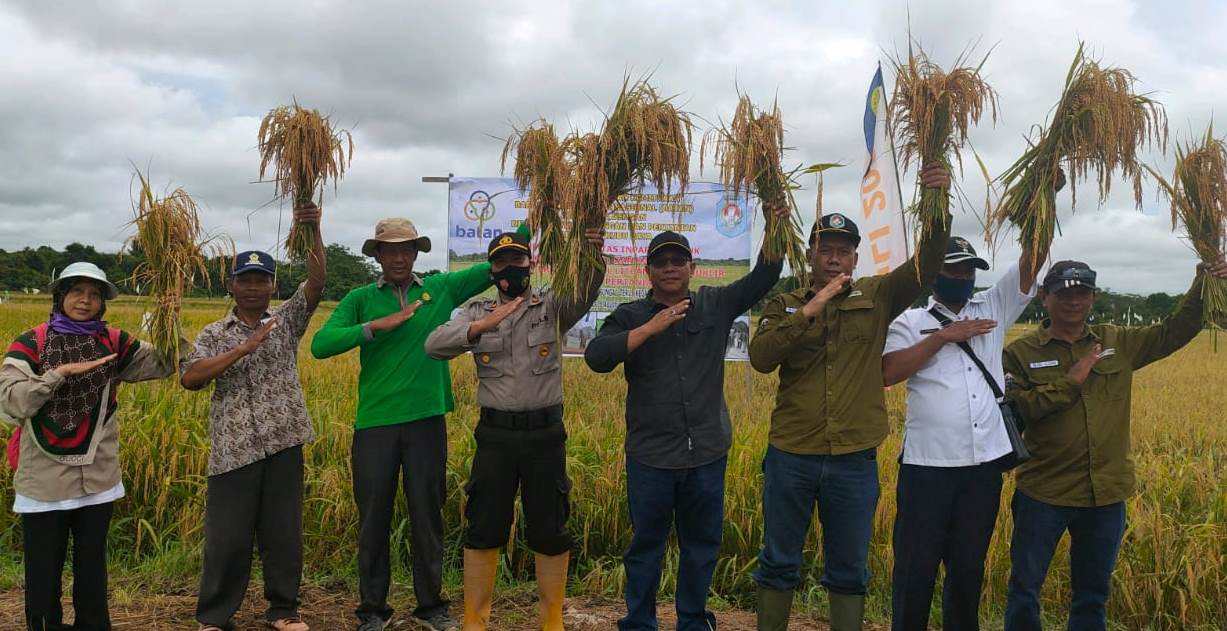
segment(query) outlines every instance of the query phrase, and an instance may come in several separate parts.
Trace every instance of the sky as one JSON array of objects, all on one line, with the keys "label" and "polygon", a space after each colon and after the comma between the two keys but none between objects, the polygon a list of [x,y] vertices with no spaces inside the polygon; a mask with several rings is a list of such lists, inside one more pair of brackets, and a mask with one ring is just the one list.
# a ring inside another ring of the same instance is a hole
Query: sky
[{"label": "sky", "polygon": [[[948,66],[968,46],[987,56],[984,73],[1001,100],[999,121],[983,121],[971,134],[971,144],[994,175],[1008,167],[1025,149],[1027,135],[1050,111],[1080,39],[1106,64],[1128,67],[1165,106],[1173,139],[1201,133],[1227,94],[1227,39],[1221,36],[1227,5],[1211,2],[1056,1],[998,2],[971,1],[881,2],[549,2],[251,1],[78,3],[11,0],[0,5],[0,136],[7,168],[0,170],[0,249],[81,242],[112,252],[131,234],[133,168],[147,169],[156,188],[183,187],[201,203],[207,229],[231,236],[240,248],[275,249],[290,212],[272,200],[272,184],[258,182],[257,127],[268,109],[294,100],[319,109],[354,133],[354,160],[337,189],[325,192],[324,237],[357,251],[382,216],[408,216],[438,244],[446,239],[447,185],[421,182],[423,175],[497,176],[502,141],[514,127],[544,116],[564,128],[595,130],[626,75],[652,73],[652,82],[694,114],[701,130],[732,114],[739,89],[764,105],[777,98],[787,126],[788,165],[840,161],[850,165],[827,173],[824,204],[828,212],[856,208],[864,150],[861,121],[867,87],[878,62],[885,66],[888,91],[893,85],[890,59],[907,50],[908,29],[937,63]],[[1100,285],[1131,293],[1183,292],[1197,263],[1192,251],[1171,229],[1168,206],[1148,183],[1140,212],[1121,180],[1101,208],[1088,182],[1072,211],[1068,189],[1059,198],[1062,230],[1052,257],[1084,259],[1099,271]],[[980,223],[985,182],[967,149],[968,170],[956,176],[971,203],[955,207],[955,230],[985,251]],[[985,285],[1019,255],[1010,237],[993,254],[994,270],[981,274]],[[446,248],[437,247],[418,262],[419,269],[443,268]],[[1147,150],[1145,162],[1170,173],[1170,151]],[[796,195],[800,208],[813,208],[812,181]],[[915,175],[903,174],[904,200],[911,199]],[[716,179],[710,167],[701,173],[695,155],[693,177]]]}]

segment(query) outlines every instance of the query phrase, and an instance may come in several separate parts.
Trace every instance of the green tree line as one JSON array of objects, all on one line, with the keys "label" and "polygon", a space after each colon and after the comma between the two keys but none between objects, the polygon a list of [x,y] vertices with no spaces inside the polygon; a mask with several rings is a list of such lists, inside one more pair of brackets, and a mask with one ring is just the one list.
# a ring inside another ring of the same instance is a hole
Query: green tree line
[{"label": "green tree line", "polygon": [[[0,250],[0,291],[13,292],[44,291],[57,272],[73,262],[86,261],[98,265],[126,294],[141,295],[141,289],[132,279],[133,273],[146,258],[138,248],[120,254],[99,251],[92,246],[72,242],[62,250],[44,246],[13,251]],[[369,258],[354,253],[340,243],[326,246],[328,276],[324,292],[324,300],[340,300],[349,289],[373,282],[378,276],[378,271]],[[208,263],[208,279],[193,279],[191,297],[225,296],[224,276],[231,262],[230,257],[218,257]],[[302,262],[278,262],[278,297],[285,298],[305,279],[306,267]]]}]

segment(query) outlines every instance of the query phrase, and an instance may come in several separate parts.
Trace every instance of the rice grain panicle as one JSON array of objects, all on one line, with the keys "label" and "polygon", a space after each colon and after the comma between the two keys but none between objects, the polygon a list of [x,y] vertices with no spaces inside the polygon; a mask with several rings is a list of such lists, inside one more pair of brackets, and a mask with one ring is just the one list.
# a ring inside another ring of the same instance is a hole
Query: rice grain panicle
[{"label": "rice grain panicle", "polygon": [[[763,255],[772,260],[784,259],[803,287],[808,285],[809,262],[806,257],[799,211],[792,191],[800,187],[794,180],[795,171],[785,171],[782,162],[787,148],[784,144],[784,127],[778,102],[773,102],[769,110],[761,110],[755,107],[748,95],[741,94],[731,122],[709,130],[704,136],[700,150],[700,164],[704,166],[708,153],[719,170],[722,184],[736,198],[753,193],[760,200],[765,221],[762,249]],[[790,208],[788,217],[778,217],[767,209],[772,206]]]},{"label": "rice grain panicle", "polygon": [[[627,78],[599,133],[573,131],[560,140],[549,122],[541,119],[524,128],[515,130],[504,146],[502,160],[504,171],[508,156],[515,156],[514,176],[520,188],[529,192],[529,226],[538,236],[539,260],[551,269],[553,292],[565,298],[583,293],[595,279],[594,271],[602,264],[601,253],[586,241],[585,231],[604,228],[609,215],[619,212],[618,199],[646,183],[652,183],[661,194],[683,194],[688,184],[693,125],[688,114],[675,105],[672,97],[662,97],[646,78],[633,82]],[[634,216],[627,218],[629,231],[634,239]]]},{"label": "rice grain panicle", "polygon": [[[1183,145],[1176,143],[1176,164],[1170,181],[1149,166],[1145,167],[1158,182],[1161,189],[1170,200],[1173,230],[1182,224],[1189,242],[1201,261],[1212,264],[1222,260],[1227,242],[1227,146],[1222,139],[1214,137],[1212,124],[1200,139],[1193,138]],[[1227,320],[1227,280],[1207,274],[1203,281],[1202,292],[1204,321],[1210,323],[1216,334],[1214,338],[1217,350],[1217,332]]]},{"label": "rice grain panicle", "polygon": [[[988,54],[975,66],[965,65],[970,51],[965,51],[956,58],[952,70],[946,71],[932,61],[920,47],[914,43],[909,46],[907,60],[893,60],[896,77],[888,123],[899,141],[903,165],[913,164],[918,168],[938,162],[953,172],[955,164],[962,169],[961,148],[966,145],[970,128],[987,113],[994,125],[997,119],[998,104],[996,93],[983,77],[982,70]],[[949,191],[928,187],[921,187],[919,202],[911,208],[917,242],[923,241],[934,229],[950,221],[949,204]]]},{"label": "rice grain panicle", "polygon": [[[337,181],[342,178],[352,158],[353,148],[352,135],[346,130],[334,130],[330,120],[317,110],[304,108],[295,101],[292,105],[274,108],[262,119],[258,134],[258,147],[261,159],[259,174],[261,181],[271,169],[275,186],[275,197],[282,199],[292,199],[295,206],[315,201],[322,206],[323,188],[330,179],[335,189]],[[291,228],[286,244],[288,253],[292,259],[301,260],[310,254],[315,238],[313,225],[300,225],[295,223]]]},{"label": "rice grain panicle", "polygon": [[1088,56],[1084,43],[1080,42],[1066,77],[1062,92],[1045,128],[1035,127],[1036,136],[1022,156],[996,179],[1002,191],[1000,203],[990,210],[986,227],[988,241],[994,244],[1007,223],[1019,228],[1019,243],[1034,256],[1046,258],[1049,244],[1058,227],[1054,187],[1061,169],[1066,171],[1075,207],[1077,181],[1094,173],[1100,204],[1107,200],[1115,173],[1131,181],[1136,205],[1141,206],[1143,166],[1138,157],[1139,148],[1156,145],[1165,150],[1167,138],[1167,119],[1161,104],[1149,96],[1135,92],[1136,78],[1128,69],[1102,66],[1099,61]]},{"label": "rice grain panicle", "polygon": [[179,319],[183,299],[199,281],[206,289],[210,283],[207,265],[210,258],[224,260],[227,254],[232,254],[233,247],[227,238],[207,235],[200,224],[198,203],[180,187],[158,197],[153,191],[148,178],[137,169],[135,176],[140,186],[134,205],[134,219],[130,222],[136,229],[136,234],[125,241],[124,250],[136,246],[146,259],[136,267],[130,280],[140,288],[147,288],[155,303],[146,325],[150,343],[156,348],[168,354],[177,366],[180,357],[182,333]]}]

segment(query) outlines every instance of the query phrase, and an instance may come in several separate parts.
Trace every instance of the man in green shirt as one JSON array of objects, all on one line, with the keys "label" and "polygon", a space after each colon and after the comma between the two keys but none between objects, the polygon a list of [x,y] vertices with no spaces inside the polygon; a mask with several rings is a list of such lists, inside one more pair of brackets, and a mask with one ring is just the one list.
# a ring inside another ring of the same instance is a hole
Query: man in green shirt
[{"label": "man in green shirt", "polygon": [[1007,377],[1007,394],[1027,422],[1024,438],[1033,458],[1016,469],[1016,490],[1011,504],[1014,522],[1005,625],[1006,631],[1040,631],[1039,595],[1056,546],[1067,529],[1071,535],[1070,561],[1073,592],[1068,628],[1076,631],[1104,629],[1112,573],[1125,527],[1125,500],[1135,493],[1134,466],[1129,453],[1131,388],[1133,372],[1173,353],[1194,339],[1203,327],[1202,288],[1206,273],[1227,279],[1227,263],[1199,264],[1194,282],[1173,314],[1160,323],[1142,328],[1087,323],[1095,298],[1096,274],[1085,262],[1063,261],[1054,264],[1044,279],[1039,297],[1051,319],[1006,347],[1003,364]]},{"label": "man in green shirt", "polygon": [[[821,583],[829,592],[832,631],[860,630],[868,581],[867,556],[880,489],[875,449],[889,433],[885,406],[881,357],[890,323],[919,297],[923,288],[931,285],[943,264],[950,228],[949,213],[933,221],[913,258],[888,274],[852,280],[860,237],[854,221],[840,214],[825,215],[810,236],[813,286],[777,296],[767,304],[749,349],[752,367],[765,374],[779,369],[779,386],[763,468],[764,545],[754,577],[758,585],[758,629],[786,630],[794,591],[799,581],[803,546],[811,524],[815,503],[823,526],[824,569]],[[951,177],[944,166],[932,163],[920,171],[921,186],[948,189]]]},{"label": "man in green shirt", "polygon": [[[382,631],[394,612],[386,603],[390,580],[389,534],[399,476],[403,478],[411,529],[414,592],[418,603],[413,615],[418,622],[435,631],[459,628],[442,596],[443,523],[442,508],[446,498],[445,477],[447,445],[444,415],[455,408],[447,362],[427,357],[423,346],[430,331],[450,319],[453,309],[490,286],[490,263],[480,263],[461,271],[421,277],[412,271],[418,254],[431,251],[430,238],[419,235],[409,219],[391,218],[378,222],[374,237],[363,244],[362,253],[375,258],[383,270],[378,282],[351,290],[312,340],[311,352],[319,360],[360,348],[360,365],[357,412],[351,453],[354,493],[359,512],[359,577],[361,602],[355,613],[360,621],[359,631]],[[528,235],[526,224],[518,232]]]}]

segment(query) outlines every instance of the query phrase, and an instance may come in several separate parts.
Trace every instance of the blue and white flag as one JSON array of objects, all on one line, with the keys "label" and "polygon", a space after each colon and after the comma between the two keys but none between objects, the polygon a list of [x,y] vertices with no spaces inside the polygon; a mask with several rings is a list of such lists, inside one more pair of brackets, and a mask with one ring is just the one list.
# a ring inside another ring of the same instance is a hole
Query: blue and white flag
[{"label": "blue and white flag", "polygon": [[880,63],[868,91],[864,119],[864,131],[867,155],[861,190],[862,215],[858,222],[862,239],[857,274],[861,276],[884,274],[905,262],[908,255],[902,201],[900,197],[894,152],[886,130],[887,104],[882,71]]}]

